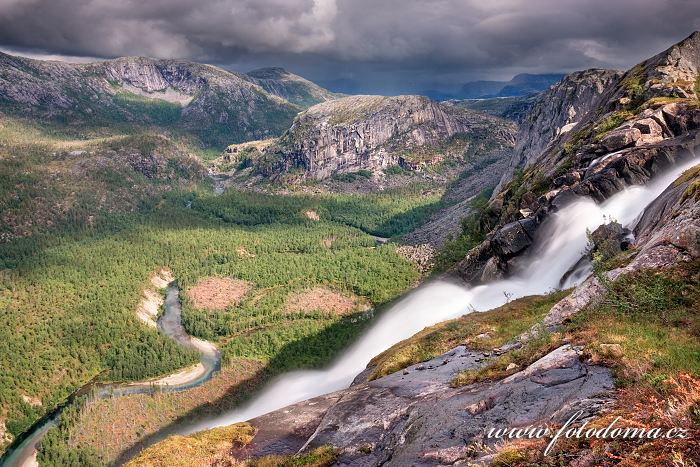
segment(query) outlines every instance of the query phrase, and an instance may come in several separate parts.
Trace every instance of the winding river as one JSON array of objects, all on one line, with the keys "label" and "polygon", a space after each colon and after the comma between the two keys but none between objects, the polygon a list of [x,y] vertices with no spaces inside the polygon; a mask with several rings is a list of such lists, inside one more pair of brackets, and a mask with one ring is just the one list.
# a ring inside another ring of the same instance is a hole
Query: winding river
[{"label": "winding river", "polygon": [[61,412],[79,396],[90,394],[98,398],[120,397],[126,395],[158,392],[174,392],[183,391],[205,383],[220,369],[221,353],[216,347],[209,343],[192,337],[186,332],[181,322],[181,307],[178,288],[172,283],[168,285],[164,302],[164,312],[157,322],[157,328],[160,333],[171,338],[183,346],[195,349],[201,353],[200,363],[194,367],[164,378],[130,383],[100,383],[92,381],[78,390],[52,412],[34,425],[26,434],[17,440],[0,460],[0,467],[26,467],[36,465],[37,445],[50,428],[55,425]]},{"label": "winding river", "polygon": [[[577,264],[588,248],[587,232],[612,219],[633,228],[646,207],[685,170],[697,164],[700,159],[694,159],[677,165],[644,186],[631,186],[598,205],[589,198],[579,198],[549,217],[540,228],[532,250],[516,264],[517,271],[510,278],[470,288],[465,285],[441,280],[428,282],[408,293],[381,315],[373,325],[330,366],[322,370],[295,371],[282,375],[262,389],[259,394],[242,407],[210,418],[182,425],[168,434],[185,434],[251,419],[295,403],[348,387],[374,356],[428,326],[472,312],[492,309],[518,297],[549,292],[560,288],[562,278]],[[177,289],[171,285],[168,289],[165,312],[158,323],[159,330],[182,344],[203,350],[184,330],[180,322],[180,308]],[[53,424],[59,410],[34,427],[26,437],[3,458],[0,465],[16,467],[31,459],[38,441]],[[202,363],[206,369],[200,376],[180,384],[162,387],[163,391],[180,391],[206,382],[219,367],[220,356],[216,350],[213,354],[202,353]],[[100,398],[153,391],[153,381],[138,383],[97,386]],[[571,287],[583,281],[588,273],[570,275],[564,286]]]}]

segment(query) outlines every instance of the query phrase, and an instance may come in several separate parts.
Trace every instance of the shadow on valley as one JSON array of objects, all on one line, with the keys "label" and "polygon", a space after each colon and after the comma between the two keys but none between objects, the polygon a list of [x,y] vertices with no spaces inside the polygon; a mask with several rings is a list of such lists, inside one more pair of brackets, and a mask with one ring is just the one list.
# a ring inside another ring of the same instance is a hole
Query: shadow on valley
[{"label": "shadow on valley", "polygon": [[[364,320],[362,324],[350,329],[343,323],[335,323],[304,339],[288,343],[272,358],[265,367],[227,391],[225,395],[217,400],[205,403],[188,412],[169,425],[155,433],[145,437],[134,446],[121,452],[115,462],[119,465],[123,464],[147,447],[196,423],[210,417],[217,416],[241,406],[254,397],[268,384],[283,373],[303,369],[318,369],[330,364],[355,340],[360,333],[366,329],[371,320]],[[363,320],[362,314],[358,313],[347,317],[348,319]],[[379,306],[380,311],[387,308],[393,301]]]},{"label": "shadow on valley", "polygon": [[[96,216],[91,224],[55,229],[0,245],[0,301],[8,297],[10,305],[0,321],[0,366],[9,369],[0,381],[0,395],[8,401],[8,426],[17,437],[77,388],[106,369],[105,380],[140,380],[172,373],[197,359],[138,320],[136,313],[152,274],[164,267],[170,268],[184,292],[205,277],[234,277],[256,287],[235,310],[220,310],[213,315],[212,322],[226,325],[210,329],[183,296],[183,322],[189,333],[198,337],[218,339],[227,358],[268,362],[266,368],[255,372],[237,385],[238,389],[179,418],[187,420],[198,414],[219,412],[218,405],[230,405],[273,376],[288,370],[321,366],[329,361],[364,328],[365,321],[351,322],[360,315],[339,316],[331,313],[285,311],[285,302],[288,296],[316,287],[329,287],[341,294],[382,305],[410,288],[418,279],[414,266],[398,256],[392,246],[377,247],[374,239],[329,214],[332,200],[303,199],[231,193],[228,199],[203,193],[172,193],[143,204],[141,212]],[[349,216],[356,209],[370,226],[418,215],[407,201],[397,196],[381,208],[363,200],[344,199],[335,204]],[[41,408],[29,412],[17,388],[42,400]],[[49,385],[56,367],[65,371],[59,385]],[[320,211],[320,221],[304,216],[306,210]],[[384,219],[371,224],[378,212],[386,213]],[[190,325],[199,320],[201,327]],[[56,449],[67,447],[58,442]]]}]

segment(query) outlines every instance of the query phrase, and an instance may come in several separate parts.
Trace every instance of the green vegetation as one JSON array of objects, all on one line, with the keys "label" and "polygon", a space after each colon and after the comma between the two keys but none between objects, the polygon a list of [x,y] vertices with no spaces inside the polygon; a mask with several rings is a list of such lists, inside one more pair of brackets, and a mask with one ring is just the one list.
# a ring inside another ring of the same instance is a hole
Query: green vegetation
[{"label": "green vegetation", "polygon": [[335,174],[332,178],[337,181],[346,182],[352,182],[358,180],[364,179],[368,179],[372,177],[372,172],[368,170],[358,170],[360,171],[339,174]]},{"label": "green vegetation", "polygon": [[369,365],[375,369],[369,379],[374,379],[400,370],[416,363],[430,359],[460,344],[465,344],[470,348],[477,350],[487,350],[503,345],[528,330],[542,319],[553,305],[567,295],[570,291],[562,291],[547,295],[524,297],[513,301],[491,311],[471,313],[459,318],[430,327],[395,345],[372,360]]},{"label": "green vegetation", "polygon": [[486,234],[494,228],[498,220],[498,214],[490,209],[488,204],[492,189],[488,189],[483,191],[472,200],[470,206],[472,212],[465,218],[461,220],[462,230],[458,237],[448,240],[436,256],[434,270],[437,271],[444,271],[465,257],[469,250],[470,250],[485,240]]},{"label": "green vegetation", "polygon": [[94,450],[89,448],[77,448],[68,450],[63,448],[63,440],[70,436],[69,428],[78,420],[81,410],[86,401],[86,397],[81,397],[63,411],[59,417],[57,425],[48,431],[42,440],[42,449],[38,451],[37,460],[39,465],[58,466],[98,467],[104,464]]},{"label": "green vegetation", "polygon": [[516,121],[520,121],[526,114],[535,99],[531,96],[519,96],[517,97],[505,97],[499,98],[477,99],[462,100],[457,103],[458,106],[473,110],[485,112],[503,118]]},{"label": "green vegetation", "polygon": [[441,192],[420,184],[413,184],[409,186],[386,190],[380,193],[361,194],[289,195],[282,198],[276,195],[230,191],[219,197],[214,197],[208,194],[192,193],[179,199],[183,203],[191,201],[193,209],[199,210],[224,221],[249,226],[273,223],[292,225],[308,222],[303,213],[307,211],[314,211],[322,221],[331,221],[355,227],[370,234],[385,237],[399,236],[412,230],[422,223],[440,207]]},{"label": "green vegetation", "polygon": [[[590,350],[597,359],[608,361],[615,369],[620,384],[631,384],[641,381],[661,381],[682,371],[700,377],[700,310],[696,307],[700,300],[700,262],[687,263],[670,270],[644,270],[634,274],[624,276],[607,285],[608,291],[606,298],[598,305],[575,315],[568,331],[577,342],[593,343]],[[612,355],[601,347],[600,343],[614,343],[621,347],[620,354]]]},{"label": "green vegetation", "polygon": [[688,200],[686,199],[700,200],[700,165],[698,165],[685,171],[679,179],[674,182],[674,186],[678,186],[684,183],[689,182],[687,187],[682,196],[681,202]]},{"label": "green vegetation", "polygon": [[645,62],[642,62],[631,69],[627,72],[621,82],[621,85],[626,95],[627,103],[624,104],[625,110],[635,113],[638,108],[644,103],[644,85],[647,78],[645,72]]},{"label": "green vegetation", "polygon": [[[700,374],[700,321],[696,304],[700,302],[700,261],[683,264],[671,270],[645,270],[621,277],[613,282],[606,282],[607,294],[601,302],[576,314],[560,333],[550,334],[542,330],[520,348],[508,352],[492,360],[484,367],[459,373],[451,383],[455,386],[462,386],[485,380],[497,380],[527,366],[566,341],[584,346],[594,362],[603,362],[613,367],[621,386],[660,383],[680,373],[688,373],[696,377]],[[474,340],[468,337],[467,345],[474,346]],[[517,367],[508,371],[509,363],[515,363]]]},{"label": "green vegetation", "polygon": [[634,116],[631,112],[627,111],[617,111],[608,116],[599,123],[595,128],[594,140],[599,140],[609,131],[616,128],[625,121]]},{"label": "green vegetation", "polygon": [[590,126],[573,132],[569,138],[563,146],[563,155],[568,156],[573,156],[575,153],[581,146],[584,143],[591,137],[591,130]]},{"label": "green vegetation", "polygon": [[239,423],[221,427],[187,436],[172,436],[161,442],[144,450],[138,456],[127,463],[125,467],[187,467],[195,465],[211,465],[231,459],[230,450],[248,445],[254,437],[255,430],[249,423]]},{"label": "green vegetation", "polygon": [[394,175],[399,175],[410,174],[410,172],[405,170],[399,165],[392,165],[387,168],[384,172],[385,174],[389,176]]},{"label": "green vegetation", "polygon": [[[191,332],[204,336],[228,336],[224,349],[225,359],[244,357],[269,360],[290,343],[303,341],[294,357],[276,361],[274,370],[322,364],[362,328],[362,320],[328,315],[323,312],[288,314],[283,311],[287,294],[314,284],[325,284],[369,298],[372,303],[381,304],[406,290],[418,277],[412,266],[397,256],[392,246],[373,248],[374,240],[354,228],[301,218],[289,226],[268,218],[268,224],[254,228],[222,222],[195,209],[189,209],[170,201],[161,207],[142,215],[112,216],[91,231],[61,235],[38,235],[1,246],[0,303],[5,311],[0,332],[0,343],[4,372],[0,379],[0,396],[15,436],[40,415],[21,400],[20,391],[42,399],[45,407],[52,407],[80,385],[107,369],[109,379],[140,379],[167,373],[193,362],[194,356],[140,323],[135,316],[136,306],[150,274],[162,266],[170,267],[184,291],[204,276],[233,276],[255,283],[255,290],[239,308],[213,313],[195,311],[185,301],[184,320]],[[324,247],[323,240],[333,235],[336,239],[331,249]],[[256,256],[243,258],[235,252],[242,247]],[[55,380],[57,368],[62,368],[60,380]]]},{"label": "green vegetation", "polygon": [[533,167],[525,170],[516,169],[514,173],[511,181],[503,192],[504,205],[500,213],[500,217],[499,222],[504,223],[514,220],[520,217],[519,212],[523,200],[526,196],[530,199],[535,199],[551,188],[552,184],[551,178],[546,176],[538,169]]},{"label": "green vegetation", "polygon": [[[179,104],[173,103],[155,98],[151,98],[142,96],[125,91],[119,91],[113,98],[114,104],[130,114],[139,116],[156,125],[170,125],[176,123],[181,116],[182,108]],[[116,114],[114,117],[119,118]]]},{"label": "green vegetation", "polygon": [[244,467],[324,467],[332,465],[338,454],[336,450],[329,446],[322,446],[307,452],[289,455],[271,455],[239,461],[233,457],[230,450],[243,448],[251,443],[255,434],[255,428],[247,423],[240,423],[218,428],[186,436],[175,435],[146,449],[128,463],[125,467],[187,467],[195,465],[234,465]]},{"label": "green vegetation", "polygon": [[174,189],[188,189],[203,178],[203,169],[198,161],[188,155],[186,148],[162,137],[150,135],[113,136],[84,141],[69,139],[67,135],[53,133],[50,129],[28,124],[23,120],[0,118],[0,134],[4,143],[0,148],[0,242],[28,236],[37,232],[90,227],[101,213],[121,213],[139,210],[151,205],[159,194]]},{"label": "green vegetation", "polygon": [[329,446],[322,446],[311,451],[293,455],[279,456],[281,455],[273,455],[247,461],[244,465],[248,467],[327,467],[333,465],[338,455],[337,450]]},{"label": "green vegetation", "polygon": [[[344,316],[321,310],[287,313],[286,298],[318,285],[356,296],[377,307],[409,289],[419,277],[413,265],[398,256],[393,245],[378,246],[366,232],[384,236],[399,235],[413,228],[437,208],[440,193],[427,192],[419,186],[372,195],[278,196],[229,192],[215,197],[208,187],[195,188],[201,179],[201,166],[178,145],[164,138],[146,135],[116,136],[84,141],[14,119],[0,119],[0,183],[2,226],[0,245],[0,361],[0,413],[10,435],[16,436],[82,385],[96,377],[105,380],[137,380],[168,374],[196,361],[198,356],[142,324],[135,311],[152,274],[163,267],[171,268],[183,292],[183,321],[191,333],[215,340],[223,351],[226,364],[245,357],[262,363],[268,376],[288,369],[322,365],[363,329],[372,313],[360,312]],[[248,281],[253,287],[240,303],[218,311],[196,309],[185,294],[201,277],[229,276]],[[46,449],[47,459],[87,459],[93,454],[67,449],[65,433],[57,429]],[[22,396],[40,399],[41,405],[26,403]],[[72,415],[68,411],[62,425],[70,425]],[[317,212],[319,220],[309,218],[309,211]]]},{"label": "green vegetation", "polygon": [[450,382],[451,387],[460,387],[479,382],[499,380],[519,371],[542,357],[562,344],[561,336],[557,334],[551,335],[542,328],[520,347],[490,360],[487,365],[479,368],[465,370],[456,375]]}]

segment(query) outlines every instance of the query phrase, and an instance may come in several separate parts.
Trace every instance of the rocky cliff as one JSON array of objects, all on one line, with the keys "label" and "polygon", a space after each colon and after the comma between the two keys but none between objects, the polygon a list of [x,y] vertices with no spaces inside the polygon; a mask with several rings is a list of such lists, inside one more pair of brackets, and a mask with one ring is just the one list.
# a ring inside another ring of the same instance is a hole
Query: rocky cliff
[{"label": "rocky cliff", "polygon": [[[500,217],[500,224],[483,243],[469,253],[457,268],[462,277],[471,282],[490,279],[507,274],[513,261],[527,250],[536,235],[537,228],[546,217],[576,196],[590,196],[600,202],[630,185],[644,183],[673,163],[684,160],[696,153],[700,124],[697,91],[700,33],[695,34],[621,75],[615,72],[591,71],[573,74],[545,93],[526,119],[520,131],[512,164],[518,176],[506,175],[492,197],[491,214]],[[581,90],[566,89],[575,82],[581,83]]]},{"label": "rocky cliff", "polygon": [[568,132],[589,112],[598,105],[601,95],[610,85],[612,81],[618,80],[623,73],[617,71],[592,69],[584,71],[572,73],[539,95],[519,127],[510,170],[505,173],[499,187],[511,180],[513,169],[530,166],[537,163],[540,157],[547,147],[555,141],[557,137]]},{"label": "rocky cliff", "polygon": [[[131,57],[86,64],[41,61],[0,54],[0,112],[23,117],[36,116],[45,118],[47,123],[69,121],[76,130],[94,130],[107,126],[135,126],[152,125],[165,131],[193,136],[206,146],[224,146],[231,143],[277,136],[287,129],[300,107],[264,89],[252,77],[227,71],[213,66],[178,60],[157,60],[140,57]],[[266,81],[268,87],[272,86],[273,78]]]},{"label": "rocky cliff", "polygon": [[[423,96],[349,96],[315,105],[297,116],[289,129],[276,141],[266,147],[264,154],[255,161],[258,170],[268,177],[299,169],[304,178],[323,179],[335,174],[364,170],[375,171],[398,165],[407,170],[414,171],[454,158],[464,158],[468,151],[500,149],[512,145],[515,124],[501,119],[448,104],[434,102]],[[228,152],[237,152],[239,148],[231,147]]]}]

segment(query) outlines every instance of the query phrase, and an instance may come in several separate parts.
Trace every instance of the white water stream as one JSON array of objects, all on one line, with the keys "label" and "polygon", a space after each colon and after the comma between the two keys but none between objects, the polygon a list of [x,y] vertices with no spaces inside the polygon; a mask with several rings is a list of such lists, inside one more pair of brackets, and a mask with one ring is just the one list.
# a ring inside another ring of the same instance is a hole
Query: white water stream
[{"label": "white water stream", "polygon": [[620,222],[623,226],[632,227],[647,206],[684,171],[698,163],[698,158],[676,166],[644,186],[632,186],[616,194],[600,205],[587,198],[580,198],[548,218],[539,230],[535,245],[528,256],[521,261],[522,267],[514,277],[471,288],[442,281],[427,283],[406,295],[383,314],[374,325],[338,358],[334,364],[323,370],[296,371],[278,377],[243,407],[217,416],[183,429],[182,433],[190,433],[251,419],[298,402],[348,387],[374,356],[428,326],[475,311],[485,311],[500,306],[509,300],[528,295],[547,293],[558,288],[561,277],[580,259],[588,244],[586,230],[593,230],[610,219]]}]

